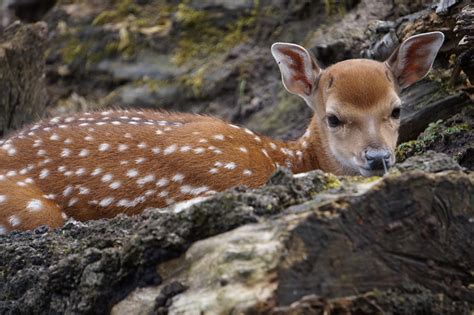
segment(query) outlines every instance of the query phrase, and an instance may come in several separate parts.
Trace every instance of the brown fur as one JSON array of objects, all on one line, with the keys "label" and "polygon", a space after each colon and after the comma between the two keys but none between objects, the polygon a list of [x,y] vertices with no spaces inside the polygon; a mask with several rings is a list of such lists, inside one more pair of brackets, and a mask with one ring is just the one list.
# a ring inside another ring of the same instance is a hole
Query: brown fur
[{"label": "brown fur", "polygon": [[[290,167],[296,172],[307,169],[309,163],[303,159],[304,152],[298,155],[299,146],[297,142],[288,144],[257,135],[248,130],[228,124],[216,118],[186,114],[173,114],[158,112],[130,112],[118,111],[102,113],[80,114],[73,117],[55,118],[30,127],[11,137],[4,143],[0,152],[0,168],[7,180],[1,181],[0,192],[8,197],[7,210],[3,208],[0,213],[0,222],[9,228],[8,219],[14,212],[25,213],[23,205],[32,199],[43,200],[45,210],[34,215],[58,218],[58,207],[67,215],[78,220],[87,220],[114,216],[119,213],[136,214],[147,208],[158,208],[174,202],[212,193],[237,185],[262,186],[278,165]],[[16,173],[35,181],[29,186],[35,193],[29,192],[16,185]],[[38,220],[33,221],[21,214],[23,224],[14,228],[29,228],[38,224]],[[133,201],[136,197],[145,199],[130,206],[117,205],[120,200]],[[193,192],[182,191],[184,185],[199,189]],[[156,184],[163,177],[169,182],[163,187]],[[133,169],[139,173],[133,177],[127,176],[127,171]],[[181,180],[171,180],[178,172],[185,177]],[[43,195],[55,195],[54,202],[44,199]],[[174,145],[176,149],[167,155],[163,152]],[[99,146],[105,143],[110,146],[104,151],[100,151]],[[120,152],[119,147],[122,143],[128,146],[126,151]],[[45,219],[44,224],[59,225],[55,218],[53,223]],[[113,189],[111,184],[119,180],[120,186]],[[101,173],[93,176],[95,168],[101,168]],[[84,149],[88,150],[88,156],[79,156]],[[141,184],[137,182],[146,176],[151,176]],[[180,150],[186,146],[191,146],[185,153]],[[100,203],[108,198],[114,198],[111,202]],[[162,191],[167,191],[168,196],[159,196]],[[153,152],[153,148],[160,148],[160,153]],[[109,173],[112,178],[102,178]],[[209,172],[213,169],[217,169],[216,174]],[[221,162],[222,166],[216,166],[215,162]],[[239,151],[244,146],[247,152]],[[137,164],[139,158],[146,159]],[[41,173],[48,172],[43,179]],[[252,174],[244,174],[247,169]],[[111,123],[119,122],[120,126]]]},{"label": "brown fur", "polygon": [[393,83],[389,81],[386,75],[387,68],[381,63],[376,61],[364,59],[353,59],[340,62],[326,69],[321,78],[321,83],[323,87],[328,86],[330,80],[333,80],[332,86],[328,89],[320,89],[320,92],[327,101],[328,94],[333,93],[341,103],[356,107],[364,110],[371,107],[377,106],[385,100],[385,99],[395,87]]}]

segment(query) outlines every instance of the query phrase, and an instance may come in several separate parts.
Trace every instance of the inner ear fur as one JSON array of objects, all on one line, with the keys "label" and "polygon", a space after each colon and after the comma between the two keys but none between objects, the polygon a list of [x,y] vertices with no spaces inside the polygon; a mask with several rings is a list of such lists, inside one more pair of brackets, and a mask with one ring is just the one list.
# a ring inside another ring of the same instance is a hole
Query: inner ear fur
[{"label": "inner ear fur", "polygon": [[311,106],[308,102],[310,97],[315,89],[317,84],[318,78],[322,70],[318,65],[313,55],[303,47],[295,44],[278,42],[272,45],[271,50],[272,54],[278,65],[281,73],[283,83],[288,92],[298,95],[304,99]]},{"label": "inner ear fur", "polygon": [[425,77],[429,72],[432,66],[436,56],[444,41],[444,35],[440,32],[431,32],[412,36],[405,40],[393,53],[387,60],[386,63],[392,72],[400,87],[403,88],[407,87]]}]

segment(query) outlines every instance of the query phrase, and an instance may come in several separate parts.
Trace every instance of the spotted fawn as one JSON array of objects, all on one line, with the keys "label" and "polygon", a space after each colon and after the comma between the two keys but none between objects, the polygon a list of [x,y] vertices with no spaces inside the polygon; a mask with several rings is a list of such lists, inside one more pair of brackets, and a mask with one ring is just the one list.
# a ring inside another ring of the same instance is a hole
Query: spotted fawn
[{"label": "spotted fawn", "polygon": [[0,235],[12,230],[28,230],[43,224],[58,228],[69,217],[82,221],[101,218],[109,218],[121,213],[131,215],[140,213],[149,208],[161,208],[176,202],[210,195],[236,185],[261,186],[278,167],[285,167],[296,173],[317,169],[340,175],[376,175],[394,163],[394,149],[397,143],[401,102],[398,95],[400,90],[423,78],[429,71],[445,37],[439,31],[413,36],[404,41],[386,62],[358,59],[343,61],[323,70],[310,53],[301,46],[287,43],[275,43],[270,50],[281,71],[283,84],[288,91],[301,97],[315,112],[305,133],[298,140],[285,142],[265,137],[245,128],[212,117],[151,111],[131,111],[125,110],[84,113],[66,117],[55,117],[30,126],[2,141],[0,149]]}]

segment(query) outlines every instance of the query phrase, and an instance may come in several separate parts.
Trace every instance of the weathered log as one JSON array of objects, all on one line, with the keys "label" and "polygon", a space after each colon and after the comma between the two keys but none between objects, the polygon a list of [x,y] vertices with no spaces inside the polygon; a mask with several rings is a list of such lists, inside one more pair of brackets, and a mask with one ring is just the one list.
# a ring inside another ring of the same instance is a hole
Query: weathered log
[{"label": "weathered log", "polygon": [[48,101],[44,79],[45,57],[45,44],[47,33],[46,23],[40,22],[34,24],[26,25],[16,22],[4,30],[0,37],[0,137],[4,136],[9,132],[18,128],[25,124],[37,119],[43,115]]},{"label": "weathered log", "polygon": [[[415,172],[373,183],[370,188],[359,186],[355,193],[333,198],[324,197],[286,209],[285,215],[275,220],[245,226],[221,235],[195,243],[182,258],[170,264],[160,266],[161,270],[166,270],[169,275],[160,286],[137,290],[113,309],[113,314],[138,313],[145,314],[149,312],[176,314],[215,314],[244,313],[307,314],[301,304],[312,305],[311,314],[329,314],[328,310],[333,310],[335,314],[346,314],[363,310],[363,314],[395,313],[399,314],[467,312],[474,307],[474,274],[474,230],[472,221],[474,200],[474,177],[458,172],[431,175]],[[170,285],[180,288],[176,294],[170,294]]]}]

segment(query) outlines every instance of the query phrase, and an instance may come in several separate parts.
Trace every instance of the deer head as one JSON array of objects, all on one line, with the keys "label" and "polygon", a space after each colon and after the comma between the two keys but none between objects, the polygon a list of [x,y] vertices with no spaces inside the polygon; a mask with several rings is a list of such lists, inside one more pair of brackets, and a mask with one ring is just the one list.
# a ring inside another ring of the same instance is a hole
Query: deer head
[{"label": "deer head", "polygon": [[396,146],[400,121],[401,102],[399,92],[427,75],[444,40],[444,36],[440,31],[411,36],[401,44],[385,62],[362,59],[355,59],[339,62],[325,69],[321,68],[311,53],[299,45],[287,43],[274,43],[271,50],[280,69],[284,86],[290,93],[300,96],[314,111],[314,116],[309,128],[309,142],[313,142],[313,149],[321,151],[314,154],[323,169],[339,174],[361,174],[365,176],[377,175],[395,163],[394,151]]}]

